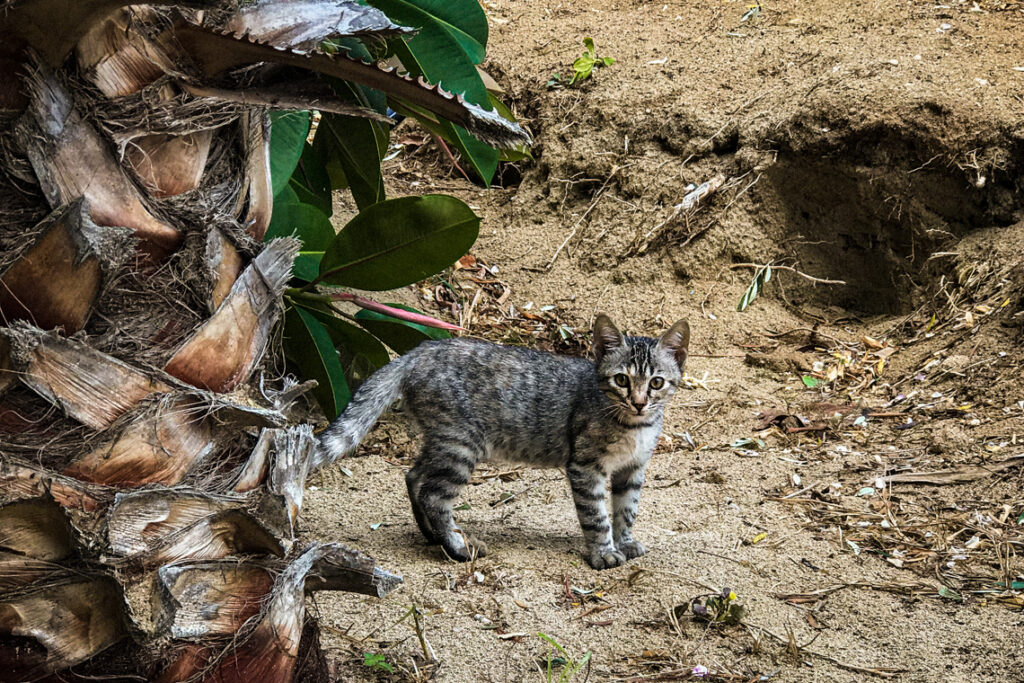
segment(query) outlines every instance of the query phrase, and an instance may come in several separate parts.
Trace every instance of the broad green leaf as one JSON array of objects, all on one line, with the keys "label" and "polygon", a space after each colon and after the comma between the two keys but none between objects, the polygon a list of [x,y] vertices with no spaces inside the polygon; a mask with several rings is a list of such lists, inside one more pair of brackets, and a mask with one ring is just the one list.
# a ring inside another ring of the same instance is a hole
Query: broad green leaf
[{"label": "broad green leaf", "polygon": [[310,127],[310,111],[294,111],[292,112],[271,112],[270,160],[272,188],[275,197],[286,186],[301,156]]},{"label": "broad green leaf", "polygon": [[821,385],[822,381],[819,379],[809,375],[803,375],[801,379],[805,386],[812,389],[816,388]]},{"label": "broad green leaf", "polygon": [[322,149],[318,149],[306,143],[298,165],[290,180],[289,185],[296,193],[301,201],[315,206],[328,216],[333,214],[332,184],[327,167],[327,160]]},{"label": "broad green leaf", "polygon": [[357,386],[376,370],[390,362],[390,355],[382,342],[365,330],[340,318],[331,311],[310,307],[303,304],[302,308],[310,312],[326,329],[339,354],[346,378],[351,386]]},{"label": "broad green leaf", "polygon": [[367,0],[369,4],[385,12],[391,19],[397,23],[420,28],[421,32],[414,41],[426,30],[446,33],[455,42],[474,64],[479,64],[484,60],[489,28],[486,16],[478,0]]},{"label": "broad green leaf", "polygon": [[337,163],[360,211],[383,200],[386,195],[380,169],[380,160],[387,149],[389,134],[380,123],[366,119],[335,114],[324,114],[318,128],[315,143],[326,159]]},{"label": "broad green leaf", "polygon": [[[462,94],[466,100],[484,107],[489,107],[489,95],[474,65],[448,33],[434,25],[428,25],[414,38],[408,42],[398,40],[394,44],[396,53],[405,68],[414,75],[423,75],[430,83],[440,83],[443,88],[451,92]],[[497,169],[498,151],[469,134],[466,130],[447,121],[438,121],[444,138],[457,148],[468,165],[467,172],[471,172],[487,186]]]},{"label": "broad green leaf", "polygon": [[300,251],[293,264],[292,272],[294,277],[310,282],[316,278],[319,272],[319,265],[324,253],[323,251]]},{"label": "broad green leaf", "polygon": [[291,185],[287,185],[275,198],[272,217],[265,238],[267,240],[277,237],[295,236],[302,241],[304,250],[325,250],[335,236],[335,231],[327,215],[311,204],[301,202]]},{"label": "broad green leaf", "polygon": [[[377,312],[363,309],[356,313],[356,318],[360,325],[382,341],[399,354],[407,353],[424,341],[449,338],[450,334],[446,331],[400,320]],[[414,308],[399,304],[389,303],[386,305],[417,313],[422,313]]]},{"label": "broad green leaf", "polygon": [[448,267],[469,250],[478,235],[480,220],[464,202],[446,195],[425,195],[399,198],[378,203],[362,211],[345,226],[326,250],[320,266],[322,281],[328,284],[378,291],[393,289],[417,282]]},{"label": "broad green leaf", "polygon": [[331,420],[338,416],[351,398],[350,392],[338,354],[326,329],[310,312],[294,306],[288,308],[285,316],[284,347],[287,360],[307,379],[315,379],[319,384],[312,392],[326,417]]}]

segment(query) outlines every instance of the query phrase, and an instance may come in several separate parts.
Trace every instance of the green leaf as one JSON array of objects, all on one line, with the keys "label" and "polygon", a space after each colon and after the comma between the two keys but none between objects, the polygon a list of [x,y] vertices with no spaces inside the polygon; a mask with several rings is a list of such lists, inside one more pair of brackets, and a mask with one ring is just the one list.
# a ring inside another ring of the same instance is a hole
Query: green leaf
[{"label": "green leaf", "polygon": [[[585,37],[583,41],[586,50],[590,57],[595,57],[595,46],[594,41],[592,37]],[[586,53],[584,56],[588,56]]]},{"label": "green leaf", "polygon": [[339,354],[346,378],[351,386],[357,386],[376,370],[390,362],[391,358],[383,343],[367,331],[340,318],[331,311],[314,308],[303,303],[301,307],[312,315],[324,326]]},{"label": "green leaf", "polygon": [[[400,354],[407,353],[424,341],[450,338],[450,334],[446,331],[400,320],[386,315],[364,309],[356,313],[357,322],[376,337],[383,341],[389,347]],[[421,313],[414,308],[389,302],[387,305],[412,312]]]},{"label": "green leaf", "polygon": [[961,593],[945,586],[943,586],[938,589],[938,593],[941,597],[958,602],[963,602],[964,599]]},{"label": "green leaf", "polygon": [[298,307],[289,307],[285,313],[284,347],[287,360],[307,379],[315,379],[319,384],[312,392],[326,417],[331,420],[338,416],[350,400],[351,396],[337,352],[326,329],[310,312]]},{"label": "green leaf", "polygon": [[813,389],[819,387],[822,382],[820,379],[807,375],[803,375],[801,379],[804,385],[809,388]]},{"label": "green leaf", "polygon": [[321,251],[327,248],[336,235],[329,218],[314,205],[301,202],[292,186],[288,184],[275,198],[272,217],[264,240],[279,237],[296,236],[302,241],[304,250],[314,250]]},{"label": "green leaf", "polygon": [[[405,68],[414,75],[422,75],[431,83],[440,83],[443,88],[451,92],[462,94],[467,101],[489,108],[489,95],[472,60],[466,55],[450,35],[435,25],[427,24],[416,37],[408,42],[398,40],[394,44],[396,53]],[[443,137],[459,151],[468,165],[467,172],[471,172],[487,186],[497,169],[498,151],[476,139],[463,128],[446,121],[439,121]]]},{"label": "green leaf", "polygon": [[325,252],[319,270],[324,283],[377,291],[389,290],[417,282],[448,267],[469,250],[478,235],[480,220],[464,202],[446,195],[425,195],[386,200],[363,210],[343,228]]},{"label": "green leaf", "polygon": [[295,111],[291,112],[271,112],[270,160],[272,188],[275,197],[286,186],[294,171],[301,156],[310,127],[310,111]]},{"label": "green leaf", "polygon": [[596,62],[592,57],[584,56],[575,60],[573,64],[574,74],[570,82],[571,85],[590,77],[594,68]]},{"label": "green leaf", "polygon": [[771,265],[767,265],[757,271],[751,283],[740,300],[737,306],[737,311],[741,312],[747,308],[763,289],[765,284],[770,281],[772,273]]},{"label": "green leaf", "polygon": [[324,251],[300,251],[293,265],[292,273],[294,277],[310,282],[316,278],[319,272],[319,268],[320,262],[323,256]]},{"label": "green leaf", "polygon": [[380,168],[380,161],[387,149],[389,138],[389,131],[378,122],[367,119],[334,114],[323,114],[313,145],[328,163],[336,163],[344,176],[344,182],[349,188],[360,210],[384,200],[385,191]]},{"label": "green leaf", "polygon": [[484,59],[489,30],[486,15],[477,0],[367,0],[369,4],[385,12],[391,19],[397,23],[420,28],[420,33],[413,39],[413,43],[426,31],[446,34],[475,65],[481,63]]},{"label": "green leaf", "polygon": [[327,159],[322,149],[317,149],[306,142],[298,165],[289,183],[302,202],[314,205],[329,217],[333,214],[332,187],[330,176],[327,167]]}]

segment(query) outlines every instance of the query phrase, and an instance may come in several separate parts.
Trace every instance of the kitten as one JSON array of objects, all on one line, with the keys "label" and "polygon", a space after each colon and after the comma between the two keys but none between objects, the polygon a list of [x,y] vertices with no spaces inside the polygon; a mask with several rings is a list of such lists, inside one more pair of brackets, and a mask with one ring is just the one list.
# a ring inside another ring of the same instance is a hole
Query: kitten
[{"label": "kitten", "polygon": [[[688,352],[689,325],[679,320],[659,339],[623,336],[606,315],[598,315],[593,326],[595,361],[466,339],[426,342],[377,371],[361,386],[342,415],[321,435],[317,466],[353,451],[393,401],[403,398],[403,409],[423,434],[422,451],[405,477],[414,515],[422,534],[453,558],[464,561],[486,553],[486,545],[461,531],[452,518],[452,507],[480,462],[503,461],[541,467],[560,467],[566,470],[586,544],[586,559],[594,569],[612,568],[647,552],[632,532],[646,467],[661,432],[664,408],[681,380]],[[606,479],[611,478],[612,523],[605,505]]]}]

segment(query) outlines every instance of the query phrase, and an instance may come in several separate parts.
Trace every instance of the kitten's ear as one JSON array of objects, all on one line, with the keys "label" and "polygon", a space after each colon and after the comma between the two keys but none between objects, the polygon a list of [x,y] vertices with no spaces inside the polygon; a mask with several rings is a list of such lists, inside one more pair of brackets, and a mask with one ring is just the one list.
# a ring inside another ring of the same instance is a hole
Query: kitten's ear
[{"label": "kitten's ear", "polygon": [[690,337],[690,329],[687,320],[680,320],[673,325],[668,331],[663,334],[658,343],[659,347],[666,349],[672,352],[678,366],[682,370],[685,364],[688,354],[688,348]]},{"label": "kitten's ear", "polygon": [[623,346],[626,340],[607,315],[603,314],[599,314],[594,321],[593,330],[594,343],[593,344],[596,361],[599,363],[607,351]]}]

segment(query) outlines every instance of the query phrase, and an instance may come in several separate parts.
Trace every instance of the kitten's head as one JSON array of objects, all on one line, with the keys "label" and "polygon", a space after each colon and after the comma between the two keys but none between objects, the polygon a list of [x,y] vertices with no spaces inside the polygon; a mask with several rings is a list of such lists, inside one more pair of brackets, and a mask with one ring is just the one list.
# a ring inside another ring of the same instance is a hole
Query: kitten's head
[{"label": "kitten's head", "polygon": [[622,425],[641,426],[653,423],[658,417],[682,378],[688,353],[689,326],[686,320],[680,320],[658,339],[643,337],[627,337],[621,334],[609,318],[602,313],[594,321],[594,349],[601,391],[613,402],[616,409],[612,416]]}]

